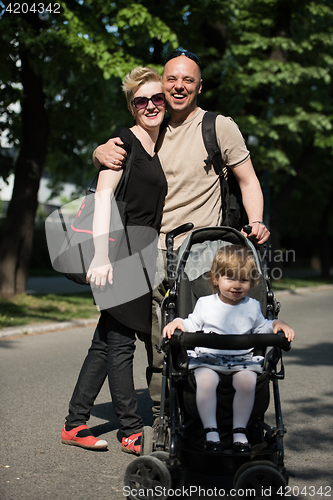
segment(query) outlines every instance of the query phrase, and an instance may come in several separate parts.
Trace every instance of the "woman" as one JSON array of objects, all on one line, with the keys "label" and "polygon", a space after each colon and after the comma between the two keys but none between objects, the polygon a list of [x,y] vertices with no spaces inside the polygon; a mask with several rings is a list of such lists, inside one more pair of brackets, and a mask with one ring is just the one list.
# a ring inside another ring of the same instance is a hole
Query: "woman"
[{"label": "woman", "polygon": [[[107,365],[108,377],[113,406],[123,431],[122,445],[123,452],[139,453],[143,425],[141,417],[138,413],[133,380],[133,363],[136,334],[151,334],[151,293],[147,293],[137,299],[102,311],[94,336],[91,347],[81,370],[69,407],[69,413],[61,434],[62,442],[90,449],[106,449],[107,441],[96,439],[86,425],[91,406],[105,378],[105,373],[100,370],[101,357]],[[159,129],[165,114],[165,98],[159,74],[151,68],[136,67],[124,80],[123,87],[129,109],[135,120],[135,125],[129,129],[121,128],[115,131],[112,137],[120,137],[126,149],[134,151],[134,155],[125,194],[127,226],[152,228],[158,232],[165,198],[167,191],[167,183],[155,150]],[[113,266],[109,259],[108,248],[111,207],[111,193],[115,191],[123,172],[101,167],[96,190],[93,232],[95,248],[95,254],[87,274],[87,279],[94,288],[104,288],[108,283],[116,288],[118,283],[113,278]]]}]

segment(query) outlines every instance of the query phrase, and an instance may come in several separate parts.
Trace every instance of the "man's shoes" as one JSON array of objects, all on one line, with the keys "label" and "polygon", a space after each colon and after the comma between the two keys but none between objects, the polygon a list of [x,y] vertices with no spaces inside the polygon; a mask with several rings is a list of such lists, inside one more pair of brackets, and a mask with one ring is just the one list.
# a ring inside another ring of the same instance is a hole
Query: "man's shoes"
[{"label": "man's shoes", "polygon": [[141,446],[142,432],[138,432],[140,433],[133,434],[128,437],[123,437],[122,440],[122,451],[129,453],[140,455]]},{"label": "man's shoes", "polygon": [[81,447],[87,449],[99,451],[100,450],[105,450],[108,446],[107,441],[95,438],[89,428],[85,425],[81,425],[70,430],[66,432],[65,425],[62,429],[61,434],[61,439],[62,443]]}]

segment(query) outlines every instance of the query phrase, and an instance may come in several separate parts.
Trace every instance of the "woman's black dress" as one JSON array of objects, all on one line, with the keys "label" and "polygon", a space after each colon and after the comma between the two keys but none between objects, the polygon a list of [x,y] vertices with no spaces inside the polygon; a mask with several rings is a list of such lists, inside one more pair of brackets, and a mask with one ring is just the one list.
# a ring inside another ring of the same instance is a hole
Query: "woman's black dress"
[{"label": "woman's black dress", "polygon": [[[111,137],[120,137],[124,144],[123,148],[129,151],[134,147],[134,156],[131,166],[130,174],[124,198],[126,205],[126,226],[132,236],[131,240],[133,244],[133,234],[144,231],[143,227],[152,228],[158,233],[160,226],[165,197],[167,193],[167,182],[159,160],[157,154],[151,157],[133,133],[128,128],[120,128],[113,133]],[[152,295],[150,291],[139,297],[107,310],[113,317],[126,326],[138,332],[151,333],[151,313]],[[135,241],[131,249],[135,253]],[[113,286],[117,285],[116,281]]]}]

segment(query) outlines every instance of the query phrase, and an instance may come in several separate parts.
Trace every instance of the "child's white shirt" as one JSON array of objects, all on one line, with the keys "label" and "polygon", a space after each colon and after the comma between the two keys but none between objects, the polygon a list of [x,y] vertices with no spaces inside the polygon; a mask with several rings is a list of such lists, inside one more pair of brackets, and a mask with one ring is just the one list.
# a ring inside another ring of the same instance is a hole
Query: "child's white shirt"
[{"label": "child's white shirt", "polygon": [[[192,313],[183,321],[185,330],[189,332],[203,331],[206,333],[214,332],[218,334],[224,335],[228,334],[237,335],[252,333],[273,333],[273,321],[265,319],[261,311],[259,302],[252,298],[246,297],[239,303],[232,306],[221,301],[217,294],[199,298]],[[213,349],[200,347],[200,354],[205,352],[214,354],[231,355],[238,355],[247,354],[254,349],[238,350],[227,350]],[[196,347],[195,351],[199,350]]]}]

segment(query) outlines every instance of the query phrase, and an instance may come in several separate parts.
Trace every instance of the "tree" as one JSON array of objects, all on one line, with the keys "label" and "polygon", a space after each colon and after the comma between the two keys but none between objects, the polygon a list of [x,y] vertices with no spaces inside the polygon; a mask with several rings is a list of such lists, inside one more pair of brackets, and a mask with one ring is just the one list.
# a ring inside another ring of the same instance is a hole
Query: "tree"
[{"label": "tree", "polygon": [[333,171],[331,165],[331,157],[333,150],[332,118],[333,114],[332,90],[333,48],[333,4],[327,0],[316,2],[308,0],[235,0],[229,2],[215,1],[193,2],[187,7],[186,26],[182,32],[176,32],[182,45],[196,47],[203,63],[203,72],[204,83],[201,101],[204,107],[233,117],[248,141],[253,162],[262,182],[269,177],[271,194],[270,225],[272,235],[270,243],[274,249],[281,248],[281,238],[297,235],[302,241],[303,246],[311,244],[312,239],[319,239],[321,245],[322,272],[327,275],[332,254],[329,244],[329,236],[333,238],[332,195]]},{"label": "tree", "polygon": [[[163,22],[153,16],[142,6],[134,3],[130,9],[125,1],[107,5],[102,1],[74,1],[60,2],[60,12],[36,12],[36,2],[25,3],[30,9],[22,9],[14,15],[9,9],[4,12],[1,22],[1,35],[2,49],[0,59],[3,98],[0,107],[9,117],[2,125],[3,130],[9,128],[9,136],[20,150],[14,167],[15,181],[12,199],[9,205],[0,248],[0,296],[5,297],[24,292],[27,277],[40,180],[47,155],[56,180],[70,167],[71,178],[80,176],[82,181],[83,164],[93,148],[88,147],[104,133],[103,139],[107,138],[106,130],[116,126],[120,118],[124,124],[119,104],[119,89],[115,90],[115,79],[119,80],[138,63],[142,63],[154,38],[159,37],[163,43],[176,43],[176,38]],[[130,54],[131,39],[120,39],[118,31],[125,28],[127,21],[135,32],[142,31],[141,59]],[[17,116],[8,110],[8,105],[13,101],[13,97],[21,102],[21,113]],[[7,176],[11,167],[7,156],[3,164],[2,175]],[[110,117],[110,103],[114,116]],[[77,170],[73,163],[77,160]]]},{"label": "tree", "polygon": [[[108,3],[101,0],[69,0],[60,3],[60,12],[3,14],[0,33],[2,48],[0,53],[1,89],[0,111],[8,117],[0,126],[9,130],[9,137],[20,151],[15,167],[15,187],[0,248],[0,295],[4,297],[24,291],[32,240],[32,229],[36,210],[39,181],[44,165],[53,173],[54,187],[70,176],[79,183],[92,174],[89,164],[91,152],[96,144],[104,141],[116,126],[126,124],[128,118],[119,89],[121,78],[137,64],[151,65],[162,71],[164,56],[179,45],[199,54],[205,87],[199,103],[204,108],[232,116],[239,125],[250,146],[253,162],[260,178],[270,177],[271,199],[271,227],[274,237],[280,233],[282,239],[298,232],[304,238],[304,229],[299,226],[312,220],[312,237],[333,236],[331,208],[332,204],[332,179],[331,156],[333,147],[332,116],[333,9],[329,0],[321,0],[316,3],[309,0],[193,0],[189,3],[184,0],[144,0],[131,4],[124,0]],[[9,158],[2,155],[1,172],[5,177],[13,166]],[[322,256],[325,273],[329,267],[330,250],[328,238]],[[8,106],[18,100],[23,111],[18,115]],[[313,202],[304,205],[303,194]]]}]

